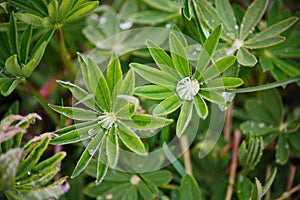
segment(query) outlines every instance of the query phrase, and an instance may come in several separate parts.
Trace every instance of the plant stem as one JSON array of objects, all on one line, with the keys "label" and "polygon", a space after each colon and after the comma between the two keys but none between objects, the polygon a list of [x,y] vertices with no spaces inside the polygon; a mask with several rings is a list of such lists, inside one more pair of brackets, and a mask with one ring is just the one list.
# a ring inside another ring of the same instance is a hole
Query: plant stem
[{"label": "plant stem", "polygon": [[300,76],[296,76],[298,77],[289,78],[285,80],[278,81],[257,86],[244,88],[232,89],[226,89],[226,92],[239,93],[244,93],[255,92],[270,89],[275,88],[281,86],[287,85],[287,84],[295,82],[300,81]]},{"label": "plant stem", "polygon": [[231,104],[227,110],[226,113],[225,123],[224,132],[224,139],[227,143],[228,142],[230,141],[230,137],[232,122],[232,118],[233,104]]},{"label": "plant stem", "polygon": [[291,189],[291,190],[284,192],[281,196],[276,199],[277,200],[282,200],[286,199],[292,195],[294,193],[300,190],[300,184],[298,184],[298,185]]},{"label": "plant stem", "polygon": [[76,72],[72,64],[71,59],[66,47],[62,31],[61,32],[61,28],[57,28],[59,29],[56,29],[57,37],[60,53],[61,58],[65,69],[67,70],[69,74],[68,74],[71,79],[74,80],[76,76]]},{"label": "plant stem", "polygon": [[237,128],[234,132],[233,143],[232,152],[232,156],[231,160],[230,169],[229,180],[227,189],[226,194],[225,200],[231,200],[235,179],[237,164],[237,155],[239,143],[240,136],[240,132]]},{"label": "plant stem", "polygon": [[296,169],[295,165],[291,163],[289,169],[288,183],[287,184],[286,191],[290,191],[292,187],[294,179]]},{"label": "plant stem", "polygon": [[182,135],[179,140],[180,140],[180,144],[183,154],[184,163],[185,169],[187,174],[192,175],[192,167],[190,157],[189,145],[187,136],[186,135]]},{"label": "plant stem", "polygon": [[[268,165],[266,170],[266,174],[265,181],[267,181],[271,175],[271,165]],[[268,190],[265,196],[265,200],[270,200],[271,198],[271,192],[272,191]]]},{"label": "plant stem", "polygon": [[160,188],[165,189],[169,189],[174,190],[175,189],[179,189],[179,186],[177,185],[172,184],[169,184],[165,185],[159,186]]},{"label": "plant stem", "polygon": [[57,117],[56,113],[52,110],[48,108],[48,103],[47,99],[44,98],[40,93],[28,80],[24,80],[24,84],[28,90],[37,100],[45,110],[49,116],[55,124],[57,127],[59,124],[59,119],[58,121]]}]

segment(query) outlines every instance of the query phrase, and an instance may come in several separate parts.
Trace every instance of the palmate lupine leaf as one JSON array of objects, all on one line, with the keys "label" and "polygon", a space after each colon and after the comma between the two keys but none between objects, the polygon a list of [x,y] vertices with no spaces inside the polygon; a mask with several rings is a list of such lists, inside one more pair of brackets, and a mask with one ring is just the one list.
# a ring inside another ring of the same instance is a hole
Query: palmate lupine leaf
[{"label": "palmate lupine leaf", "polygon": [[[175,33],[170,33],[169,42],[171,57],[155,43],[148,41],[148,48],[152,57],[160,69],[156,69],[148,66],[136,63],[131,63],[130,65],[136,73],[154,85],[146,85],[137,87],[134,94],[151,99],[162,100],[153,110],[153,114],[158,116],[170,114],[181,107],[179,118],[177,122],[176,132],[178,136],[181,136],[190,122],[193,108],[195,105],[198,116],[205,118],[208,114],[207,106],[203,98],[215,103],[223,105],[225,102],[225,97],[222,96],[221,92],[228,88],[238,87],[244,83],[240,78],[216,78],[229,68],[235,61],[235,57],[231,56],[223,57],[216,61],[213,61],[213,56],[217,46],[222,30],[222,26],[218,25],[212,32],[204,44],[199,56],[197,64],[197,69],[192,75],[192,70],[190,66],[185,47]],[[213,63],[209,65],[210,61]],[[188,44],[184,42],[186,46]]]},{"label": "palmate lupine leaf", "polygon": [[[97,171],[96,184],[101,183],[109,167],[115,168],[118,162],[120,147],[124,146],[135,153],[143,155],[147,153],[144,145],[141,139],[133,130],[151,130],[157,128],[161,128],[171,123],[173,121],[160,117],[156,117],[149,115],[136,113],[139,103],[137,98],[133,97],[135,82],[133,69],[130,69],[124,77],[121,68],[120,62],[117,56],[113,54],[106,70],[106,78],[97,64],[90,58],[86,58],[80,55],[79,61],[81,66],[84,83],[88,91],[86,91],[78,86],[68,82],[58,81],[61,85],[69,89],[79,101],[78,103],[84,104],[89,108],[66,107],[62,106],[48,105],[55,111],[69,118],[81,121],[85,121],[55,131],[54,137],[51,142],[53,144],[67,144],[84,141],[88,143],[75,168],[72,177],[78,176],[86,167],[93,157],[98,151]],[[119,144],[121,141],[125,146]]]}]

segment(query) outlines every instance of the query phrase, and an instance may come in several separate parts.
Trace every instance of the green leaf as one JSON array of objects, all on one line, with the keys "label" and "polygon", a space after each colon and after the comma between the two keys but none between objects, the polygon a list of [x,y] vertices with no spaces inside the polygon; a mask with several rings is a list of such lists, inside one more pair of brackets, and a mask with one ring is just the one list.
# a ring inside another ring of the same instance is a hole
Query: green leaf
[{"label": "green leaf", "polygon": [[13,188],[14,184],[14,181],[16,177],[17,170],[20,160],[23,150],[20,148],[14,148],[16,149],[11,149],[5,153],[2,153],[0,156],[0,161],[1,165],[0,166],[0,192],[5,191],[10,189]]},{"label": "green leaf", "polygon": [[200,90],[199,93],[202,97],[211,102],[222,105],[223,104],[225,104],[225,99],[220,93],[214,92],[210,92],[202,90]]},{"label": "green leaf", "polygon": [[[142,199],[154,199],[158,194],[158,190],[156,186],[151,182],[153,181],[147,180],[146,181],[144,177],[143,179],[138,182],[137,187],[138,190],[140,195],[141,195]],[[138,177],[140,178],[143,176]]]},{"label": "green leaf", "polygon": [[221,89],[228,88],[232,88],[237,87],[243,84],[243,80],[239,78],[227,77],[223,77],[225,78],[217,78],[210,81],[208,83],[206,88],[201,88],[204,90],[208,90],[208,91]]},{"label": "green leaf", "polygon": [[31,169],[31,173],[34,174],[42,172],[46,172],[52,168],[55,168],[58,164],[66,155],[66,153],[64,152],[59,152],[51,157],[39,163]]},{"label": "green leaf", "polygon": [[242,123],[240,126],[242,131],[246,133],[250,133],[251,136],[264,136],[278,131],[278,126],[268,125],[262,122],[247,121],[247,122]]},{"label": "green leaf", "polygon": [[[215,29],[222,24],[224,24],[224,23],[218,11],[206,0],[202,0],[200,5],[199,6],[201,13],[202,17],[206,20],[204,21],[210,29]],[[230,42],[234,39],[226,35],[231,31],[226,30],[227,27],[225,25],[225,29],[221,34],[221,30],[220,33],[223,40]]]},{"label": "green leaf", "polygon": [[[92,121],[90,122],[86,122],[79,124],[75,124],[75,125],[64,128],[54,132],[60,136],[55,137],[51,140],[51,144],[59,144],[63,145],[64,144],[68,144],[77,142],[85,140],[91,137],[96,134],[103,134],[103,130],[101,126],[98,125],[96,121]],[[71,127],[76,127],[73,129],[71,129]]]},{"label": "green leaf", "polygon": [[172,120],[160,117],[150,116],[152,115],[140,114],[135,114],[137,115],[133,115],[131,119],[127,120],[123,119],[122,122],[129,127],[140,130],[150,130],[154,129],[161,128],[170,124],[171,122],[172,124]]},{"label": "green leaf", "polygon": [[5,61],[5,67],[7,71],[11,74],[15,76],[19,76],[20,74],[20,66],[18,62],[18,58],[16,54],[15,54],[11,56]]},{"label": "green leaf", "polygon": [[[216,9],[222,20],[223,24],[229,32],[237,33],[237,29],[236,28],[237,24],[236,23],[236,19],[233,12],[232,8],[229,2],[229,0],[217,0],[215,1],[216,7]],[[235,35],[237,36],[236,33]]]},{"label": "green leaf", "polygon": [[98,115],[100,115],[93,111],[80,108],[72,107],[68,107],[52,105],[48,104],[50,105],[48,106],[57,112],[67,117],[72,119],[83,120],[90,120],[97,119]]},{"label": "green leaf", "polygon": [[91,159],[99,148],[100,144],[104,137],[104,134],[97,134],[89,143],[86,147],[80,158],[77,163],[73,172],[71,176],[71,178],[73,178],[77,176],[83,171],[90,161]]},{"label": "green leaf", "polygon": [[110,60],[108,65],[106,74],[107,84],[111,93],[113,93],[114,90],[118,82],[122,80],[122,74],[121,65],[119,59],[115,53],[113,53]]},{"label": "green leaf", "polygon": [[209,80],[219,75],[231,66],[235,61],[235,57],[233,56],[226,56],[228,57],[224,57],[218,60],[213,64],[207,68],[207,70],[202,73],[201,75],[205,81]]},{"label": "green leaf", "polygon": [[191,1],[193,0],[187,0],[184,2],[183,13],[184,17],[188,19],[189,20],[193,19],[192,18],[193,12],[191,6],[192,2]]},{"label": "green leaf", "polygon": [[58,9],[58,14],[57,19],[58,21],[62,21],[72,8],[73,0],[65,0],[63,1],[62,1]]},{"label": "green leaf", "polygon": [[300,71],[299,66],[295,65],[292,64],[284,60],[274,57],[275,58],[272,58],[273,63],[281,70],[286,74],[289,76],[294,77],[298,75],[300,75]]},{"label": "green leaf", "polygon": [[172,92],[167,88],[161,86],[155,85],[144,85],[142,86],[136,87],[134,93],[135,95],[143,97],[150,99],[158,100],[165,99],[171,96],[172,96],[173,92]]},{"label": "green leaf", "polygon": [[262,68],[264,72],[268,71],[273,69],[273,65],[272,60],[267,57],[263,55],[262,54],[259,58],[259,61],[260,65]]},{"label": "green leaf", "polygon": [[263,149],[263,142],[262,137],[251,137],[247,140],[248,146],[247,144],[247,149],[245,157],[247,158],[243,159],[245,162],[243,163],[243,167],[247,169],[245,170],[253,170],[255,167],[259,162],[261,158]]},{"label": "green leaf", "polygon": [[18,45],[19,43],[18,30],[16,24],[15,18],[13,13],[10,14],[9,25],[8,36],[10,48],[12,54],[20,55],[19,54],[19,49]]},{"label": "green leaf", "polygon": [[101,183],[103,180],[107,172],[108,168],[108,164],[107,155],[105,154],[106,150],[106,136],[103,140],[102,144],[99,145],[101,145],[99,149],[99,153],[97,163],[96,183],[97,185]]},{"label": "green leaf", "polygon": [[290,17],[290,18],[283,20],[263,30],[263,31],[256,34],[248,40],[246,40],[245,44],[252,43],[253,43],[271,38],[274,38],[274,36],[277,36],[289,28],[298,21],[298,18],[296,17]]},{"label": "green leaf", "polygon": [[[111,94],[104,76],[103,75],[97,64],[90,58],[88,58],[87,67],[88,76],[89,80],[89,87],[92,91],[91,92],[95,94],[95,98],[96,100],[104,110],[109,111],[110,111],[111,105]],[[96,89],[95,87],[96,85]]]},{"label": "green leaf", "polygon": [[53,23],[59,22],[58,21],[58,5],[59,7],[58,3],[59,4],[58,0],[52,0],[54,1],[49,1],[51,2],[47,5],[47,9],[48,11],[49,17]]},{"label": "green leaf", "polygon": [[133,13],[133,14],[129,16],[128,20],[138,24],[146,24],[153,25],[169,21],[177,18],[180,16],[179,13],[169,13],[157,11],[142,11],[144,12]]},{"label": "green leaf", "polygon": [[195,200],[200,200],[202,199],[200,189],[197,183],[197,182],[194,177],[188,174],[186,174],[182,179],[180,183],[180,200],[186,200],[184,199]]},{"label": "green leaf", "polygon": [[193,102],[195,106],[197,114],[199,114],[197,115],[203,119],[205,119],[207,117],[208,113],[208,109],[206,104],[202,97],[199,94],[195,96]]},{"label": "green leaf", "polygon": [[38,139],[38,140],[31,150],[29,151],[31,152],[26,152],[26,149],[24,149],[24,153],[28,153],[24,159],[23,157],[22,163],[21,161],[18,167],[18,171],[17,174],[18,178],[23,176],[28,174],[26,173],[31,170],[35,165],[38,161],[44,152],[47,148],[50,141],[50,139],[49,135],[45,134],[41,136],[40,137],[40,138],[37,137],[32,139],[31,141],[34,142]]},{"label": "green leaf", "polygon": [[284,41],[285,39],[285,37],[279,36],[274,36],[276,37],[272,37],[260,40],[257,40],[249,42],[250,41],[245,42],[244,46],[247,48],[252,49],[256,49],[263,48],[271,46],[273,46]]},{"label": "green leaf", "polygon": [[275,118],[273,118],[273,116],[265,105],[261,100],[253,99],[248,99],[245,104],[245,108],[249,116],[253,119],[259,122],[275,125],[279,125]]},{"label": "green leaf", "polygon": [[145,149],[144,145],[139,137],[129,128],[124,124],[121,122],[117,122],[118,129],[118,133],[119,137],[125,145],[127,147],[132,151],[138,154],[144,155],[147,153]]},{"label": "green leaf", "polygon": [[53,26],[52,22],[50,21],[49,17],[40,17],[36,15],[28,13],[15,13],[16,17],[21,21],[27,23],[25,24],[30,24],[37,27],[52,28]]},{"label": "green leaf", "polygon": [[30,1],[35,8],[44,15],[44,16],[48,14],[47,11],[47,5],[46,1],[42,0],[32,0]]},{"label": "green leaf", "polygon": [[94,110],[95,110],[96,107],[97,110],[101,110],[99,106],[95,100],[94,97],[94,95],[90,94],[89,94],[84,90],[78,86],[69,82],[68,82],[57,80],[57,84],[58,83],[62,86],[70,90],[71,91],[73,96],[78,100],[80,101],[75,104],[82,103],[88,107]]},{"label": "green leaf", "polygon": [[20,62],[23,63],[27,63],[27,61],[30,45],[32,33],[32,25],[31,25],[26,28],[26,29],[23,33],[21,37],[20,48]]},{"label": "green leaf", "polygon": [[171,96],[161,102],[154,108],[153,113],[153,114],[158,116],[162,115],[166,115],[173,112],[178,109],[181,105],[181,102],[176,95],[172,95],[174,96]]},{"label": "green leaf", "polygon": [[142,0],[143,2],[151,7],[162,11],[169,12],[174,12],[179,10],[179,7],[171,1],[159,0],[154,0],[156,1],[150,0]]},{"label": "green leaf", "polygon": [[240,28],[240,34],[239,38],[242,40],[244,40],[250,33],[252,31],[250,30],[254,28],[261,19],[263,15],[268,4],[268,0],[255,0],[248,8],[243,18]]},{"label": "green leaf", "polygon": [[250,180],[246,177],[245,177],[242,175],[240,175],[237,180],[237,184],[235,185],[237,185],[236,190],[238,197],[240,200],[249,199],[251,198],[252,184]]},{"label": "green leaf", "polygon": [[179,74],[175,71],[174,71],[169,68],[175,69],[171,57],[161,48],[155,43],[149,40],[147,40],[147,46],[150,53],[155,62],[158,66],[159,68],[165,72],[169,73],[176,77],[180,78]]},{"label": "green leaf", "polygon": [[283,109],[283,103],[281,99],[281,97],[279,93],[276,89],[272,89],[270,90],[266,90],[261,93],[261,99],[264,105],[277,123],[278,124],[280,124],[283,120],[284,114]]},{"label": "green leaf", "polygon": [[37,42],[34,47],[32,51],[32,55],[36,54],[36,53],[44,42],[46,42],[48,44],[52,37],[56,29],[52,28],[50,30],[43,34],[43,35]]},{"label": "green leaf", "polygon": [[138,200],[138,192],[136,187],[134,186],[130,186],[125,192],[122,196],[122,199],[120,200]]},{"label": "green leaf", "polygon": [[82,3],[78,6],[75,9],[73,6],[73,8],[69,14],[68,14],[63,22],[65,24],[76,20],[87,15],[97,7],[98,7],[98,1],[92,1],[90,2]]},{"label": "green leaf", "polygon": [[184,47],[180,41],[176,36],[175,34],[171,32],[169,36],[169,43],[172,60],[175,68],[183,77],[189,77],[191,73],[191,69],[190,68],[189,63],[186,52]]},{"label": "green leaf", "polygon": [[0,86],[0,91],[3,96],[7,96],[13,92],[13,91],[18,85],[20,83],[24,80],[20,78],[18,78],[14,79],[14,78],[10,79],[6,79]]},{"label": "green leaf", "polygon": [[[222,26],[220,25],[218,25],[212,32],[208,38],[206,40],[203,45],[202,49],[200,53],[199,59],[196,66],[197,70],[197,72],[201,74],[206,68],[216,49],[222,30]],[[194,77],[197,79],[197,76]]]},{"label": "green leaf", "polygon": [[260,182],[255,176],[255,184],[252,191],[251,199],[260,200],[261,200],[262,196],[263,196],[262,193],[262,187]]},{"label": "green leaf", "polygon": [[284,134],[281,134],[278,139],[276,146],[276,155],[275,153],[276,159],[276,163],[283,165],[286,163],[289,157],[289,144],[287,138],[288,137]]},{"label": "green leaf", "polygon": [[130,104],[134,103],[136,107],[136,105],[135,102],[130,102],[133,97],[133,101],[135,101],[134,97],[132,96],[134,91],[135,82],[135,78],[134,73],[132,69],[130,69],[127,73],[123,81],[119,81],[117,85],[115,86],[115,90],[113,96],[113,106],[112,110],[117,114],[123,109],[131,105]]},{"label": "green leaf", "polygon": [[45,50],[47,46],[47,41],[45,41],[37,47],[36,52],[35,50],[29,62],[22,68],[22,72],[23,74],[26,78],[29,77],[38,65],[40,62],[44,54]]},{"label": "green leaf", "polygon": [[176,85],[178,81],[176,78],[165,72],[148,66],[137,63],[131,63],[130,65],[134,70],[136,72],[146,80],[152,83],[166,87],[172,89],[170,90],[175,90]]},{"label": "green leaf", "polygon": [[179,137],[183,134],[185,130],[188,126],[191,120],[192,116],[193,107],[193,103],[190,101],[184,101],[182,105],[181,109],[176,126],[176,135]]},{"label": "green leaf", "polygon": [[172,179],[173,178],[172,173],[166,170],[158,170],[160,171],[156,171],[143,174],[144,177],[152,182],[156,185],[158,186],[162,186],[168,184]]},{"label": "green leaf", "polygon": [[114,125],[109,131],[108,136],[107,134],[106,144],[107,154],[108,162],[110,167],[115,168],[115,167],[117,164],[119,156],[119,151],[118,134],[118,129],[115,129]]},{"label": "green leaf", "polygon": [[276,177],[277,172],[277,168],[275,167],[272,171],[270,176],[267,180],[262,188],[262,196],[264,196],[268,191],[271,187],[271,186],[274,181]]},{"label": "green leaf", "polygon": [[246,49],[242,47],[243,48],[238,49],[237,55],[237,59],[238,63],[244,66],[248,66],[251,67],[256,66],[254,65],[258,62],[257,61],[256,57],[252,54]]}]

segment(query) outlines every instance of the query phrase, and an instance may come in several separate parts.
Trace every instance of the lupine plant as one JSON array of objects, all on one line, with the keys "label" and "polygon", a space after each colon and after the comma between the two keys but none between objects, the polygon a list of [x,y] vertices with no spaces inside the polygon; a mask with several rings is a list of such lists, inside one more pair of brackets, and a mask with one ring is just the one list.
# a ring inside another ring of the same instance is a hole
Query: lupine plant
[{"label": "lupine plant", "polygon": [[300,116],[299,101],[300,66],[299,31],[297,1],[263,0],[114,0],[110,1],[76,0],[0,0],[0,195],[0,199],[126,199],[134,200],[167,199],[173,200],[229,199],[299,199]]}]

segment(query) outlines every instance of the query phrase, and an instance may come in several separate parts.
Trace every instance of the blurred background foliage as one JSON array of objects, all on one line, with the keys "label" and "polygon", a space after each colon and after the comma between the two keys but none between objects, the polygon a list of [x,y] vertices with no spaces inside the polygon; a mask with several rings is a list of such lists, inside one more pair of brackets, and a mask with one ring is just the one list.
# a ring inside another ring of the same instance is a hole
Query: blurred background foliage
[{"label": "blurred background foliage", "polygon": [[[175,164],[150,174],[129,174],[110,170],[103,183],[97,186],[94,183],[94,160],[82,174],[72,179],[66,177],[71,175],[84,148],[81,143],[60,146],[48,145],[50,136],[41,133],[51,132],[72,124],[71,120],[59,115],[48,107],[48,103],[70,106],[74,103],[70,92],[57,84],[55,80],[75,81],[80,65],[77,59],[77,52],[90,55],[101,68],[108,64],[112,52],[122,55],[120,59],[122,70],[126,73],[131,62],[146,63],[153,63],[150,53],[145,49],[123,53],[130,47],[139,46],[146,38],[151,39],[156,38],[155,42],[165,47],[168,35],[163,34],[158,37],[155,31],[137,31],[134,38],[126,34],[126,30],[148,27],[158,27],[180,31],[199,43],[200,47],[213,29],[214,24],[206,23],[206,17],[201,7],[202,3],[208,2],[215,7],[216,1],[197,0],[188,2],[195,2],[197,10],[192,12],[191,20],[184,0],[116,0],[112,1],[56,0],[0,0],[0,98],[0,141],[1,145],[0,164],[0,199],[5,198],[16,199],[39,199],[60,196],[59,199],[118,199],[119,195],[124,199],[250,199],[277,199],[299,199],[300,181],[300,97],[299,82],[281,86],[275,89],[258,92],[236,94],[234,100],[227,105],[225,126],[222,134],[214,148],[206,157],[199,159],[199,150],[210,122],[210,117],[199,121],[199,127],[196,138],[189,149],[193,175],[182,175]],[[300,76],[300,53],[299,24],[296,17],[300,17],[300,2],[296,0],[269,0],[262,16],[249,35],[259,33],[275,23],[293,16],[295,20],[276,35],[285,37],[284,41],[274,45],[260,48],[248,49],[258,61],[251,67],[242,66],[243,62],[237,62],[222,75],[227,76],[235,76],[244,80],[244,88]],[[176,124],[172,123],[162,129],[160,133],[143,140],[150,151],[162,146],[176,136]],[[30,170],[20,171],[22,164],[27,161],[31,170],[37,169],[40,163],[54,157],[55,163],[45,170],[51,171],[51,176],[38,179],[32,175]],[[253,1],[247,0],[230,0],[236,21],[240,26],[245,12]],[[220,39],[217,49],[216,59],[224,54],[224,49],[233,47],[234,41],[227,41],[226,36]],[[34,142],[33,149],[41,144],[46,147],[37,151],[35,160],[26,159],[22,154],[28,153],[28,146]],[[20,122],[11,120],[8,127],[6,121],[11,114],[25,116],[29,113],[38,113]],[[140,99],[143,111],[149,112],[156,101]],[[197,46],[186,47],[190,61],[195,59],[192,54]],[[105,43],[101,43],[115,34],[122,37]],[[181,156],[178,165],[186,167],[185,157]],[[11,132],[9,126],[13,126],[15,132],[5,139],[3,135]],[[237,166],[232,169],[233,157],[238,159]],[[167,116],[174,119],[178,116],[178,111]],[[41,118],[33,125],[29,126],[33,118]],[[28,186],[26,181],[39,182]],[[60,187],[59,191],[52,191],[58,184]],[[10,161],[16,162],[14,167],[10,167]],[[12,181],[10,185],[2,184],[8,180]],[[15,185],[22,179],[22,185]],[[10,171],[10,177],[4,177]],[[233,170],[236,175],[232,178]]]}]

